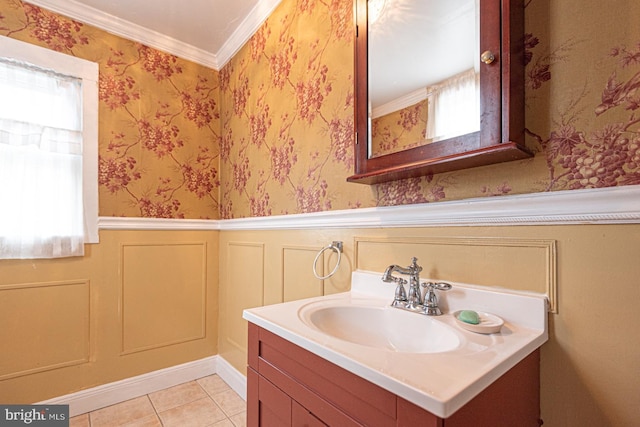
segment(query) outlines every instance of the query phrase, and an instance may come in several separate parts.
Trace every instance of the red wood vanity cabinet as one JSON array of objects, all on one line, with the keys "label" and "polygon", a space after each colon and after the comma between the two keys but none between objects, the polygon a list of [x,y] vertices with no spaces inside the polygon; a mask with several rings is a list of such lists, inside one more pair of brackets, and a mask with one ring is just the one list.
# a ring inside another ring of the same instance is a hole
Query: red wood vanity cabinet
[{"label": "red wood vanity cabinet", "polygon": [[303,426],[315,427],[320,426],[349,427],[354,426],[452,427],[523,427],[540,425],[539,401],[539,349],[532,353],[450,417],[442,419],[380,387],[254,324],[249,323],[247,386],[247,423],[248,427]]}]

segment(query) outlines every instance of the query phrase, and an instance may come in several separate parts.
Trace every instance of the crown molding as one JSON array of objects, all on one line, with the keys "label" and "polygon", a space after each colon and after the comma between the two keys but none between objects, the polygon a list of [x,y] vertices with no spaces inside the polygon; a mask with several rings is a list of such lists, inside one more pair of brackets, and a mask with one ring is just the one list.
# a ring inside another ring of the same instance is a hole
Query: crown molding
[{"label": "crown molding", "polygon": [[259,0],[258,2],[216,54],[219,67],[218,70],[222,68],[244,45],[255,33],[276,8],[280,4],[281,0]]},{"label": "crown molding", "polygon": [[98,28],[113,34],[148,46],[214,69],[219,70],[230,60],[253,35],[279,4],[282,0],[260,0],[216,54],[204,50],[183,42],[101,11],[73,0],[26,0],[26,2]]},{"label": "crown molding", "polygon": [[371,118],[374,119],[406,108],[426,99],[428,96],[427,88],[421,88],[402,96],[377,107],[372,110],[371,114]]},{"label": "crown molding", "polygon": [[640,224],[640,185],[608,188],[549,192],[520,195],[468,199],[456,201],[311,213],[223,220],[196,220],[99,217],[99,229],[174,230],[268,230],[291,229],[325,229],[415,227],[547,225],[590,224]]},{"label": "crown molding", "polygon": [[26,0],[26,2],[62,15],[83,23],[88,24],[113,34],[145,45],[196,63],[219,70],[218,61],[216,55],[157,32],[80,3],[74,0],[61,1],[57,0]]}]

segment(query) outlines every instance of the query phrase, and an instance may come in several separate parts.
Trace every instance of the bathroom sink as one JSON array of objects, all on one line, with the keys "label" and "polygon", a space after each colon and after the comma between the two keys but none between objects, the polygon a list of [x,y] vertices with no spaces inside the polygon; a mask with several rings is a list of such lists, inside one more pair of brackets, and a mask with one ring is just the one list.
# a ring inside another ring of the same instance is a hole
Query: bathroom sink
[{"label": "bathroom sink", "polygon": [[[396,288],[381,280],[382,272],[353,271],[350,292],[345,292],[243,310],[243,317],[250,322],[336,365],[365,379],[442,418],[447,418],[494,382],[547,340],[547,300],[545,296],[530,293],[502,292],[480,286],[455,283],[453,289],[442,296],[444,315],[428,316],[391,307]],[[499,332],[491,334],[475,333],[459,327],[452,313],[466,309],[480,310],[500,316],[505,322]]]},{"label": "bathroom sink", "polygon": [[310,304],[300,309],[300,317],[307,325],[329,336],[352,343],[368,347],[406,353],[436,353],[454,350],[460,346],[459,334],[450,326],[427,316],[390,307],[385,307],[350,305],[333,305],[327,306]]}]

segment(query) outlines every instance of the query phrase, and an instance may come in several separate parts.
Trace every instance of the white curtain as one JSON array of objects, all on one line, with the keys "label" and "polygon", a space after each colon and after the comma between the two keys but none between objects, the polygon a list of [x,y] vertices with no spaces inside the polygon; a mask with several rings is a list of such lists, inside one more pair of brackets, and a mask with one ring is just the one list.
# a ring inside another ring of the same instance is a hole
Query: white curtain
[{"label": "white curtain", "polygon": [[0,58],[0,258],[49,258],[84,255],[84,236],[82,190],[82,93],[80,80],[31,66]]},{"label": "white curtain", "polygon": [[480,130],[480,109],[479,74],[472,69],[428,88],[428,102],[427,139],[435,141],[473,132]]}]

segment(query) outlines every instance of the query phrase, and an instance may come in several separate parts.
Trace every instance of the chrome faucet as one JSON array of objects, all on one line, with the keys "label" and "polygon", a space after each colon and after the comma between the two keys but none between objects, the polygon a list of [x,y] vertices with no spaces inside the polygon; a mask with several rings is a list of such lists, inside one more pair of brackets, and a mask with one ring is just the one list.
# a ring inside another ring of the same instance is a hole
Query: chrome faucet
[{"label": "chrome faucet", "polygon": [[[417,264],[417,258],[413,256],[411,265],[407,267],[403,267],[396,265],[390,265],[383,274],[382,279],[385,282],[392,282],[397,284],[394,299],[391,306],[412,311],[419,311],[424,314],[429,315],[439,315],[442,313],[438,306],[437,296],[434,289],[443,290],[451,289],[451,285],[442,282],[438,283],[423,283],[422,286],[427,289],[424,299],[423,299],[420,288],[420,280],[419,275],[423,268]],[[409,276],[409,291],[407,296],[404,285],[408,282],[404,279],[393,276],[392,272],[396,272]]]},{"label": "chrome faucet", "polygon": [[[396,295],[392,304],[393,306],[397,306],[401,305],[405,308],[415,310],[422,304],[422,299],[419,287],[419,274],[423,268],[417,265],[417,258],[413,257],[411,266],[405,268],[397,265],[392,265],[387,268],[383,275],[382,280],[386,282],[397,282]],[[398,273],[410,276],[409,283],[409,292],[407,296],[404,290],[404,285],[407,281],[392,275],[393,271]]]},{"label": "chrome faucet", "polygon": [[395,291],[394,299],[391,305],[394,307],[405,307],[407,302],[407,295],[404,286],[407,282],[406,280],[392,276],[390,272],[386,271],[382,279],[386,282],[394,282],[398,284]]},{"label": "chrome faucet", "polygon": [[423,310],[424,314],[429,315],[441,315],[442,312],[438,306],[438,301],[437,296],[435,292],[436,288],[438,290],[445,291],[451,289],[452,286],[450,284],[442,282],[434,283],[428,282],[422,284],[422,287],[426,288],[426,292],[424,297]]}]

